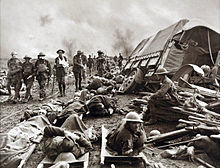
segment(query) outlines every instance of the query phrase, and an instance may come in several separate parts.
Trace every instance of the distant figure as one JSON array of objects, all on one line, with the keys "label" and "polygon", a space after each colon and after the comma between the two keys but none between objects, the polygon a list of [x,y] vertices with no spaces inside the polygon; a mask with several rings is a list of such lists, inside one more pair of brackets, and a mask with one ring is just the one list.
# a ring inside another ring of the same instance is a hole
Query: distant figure
[{"label": "distant figure", "polygon": [[122,70],[122,66],[123,58],[121,54],[122,53],[119,53],[118,64],[120,70]]},{"label": "distant figure", "polygon": [[26,91],[25,95],[24,102],[28,102],[28,101],[33,99],[32,95],[31,94],[31,87],[33,86],[34,78],[34,74],[35,70],[34,68],[34,64],[33,64],[30,62],[31,58],[31,57],[26,55],[24,58],[25,59],[25,63],[24,61],[22,65],[23,77],[24,83],[26,86]]},{"label": "distant figure", "polygon": [[64,50],[60,49],[57,52],[57,54],[60,56],[56,57],[55,61],[55,65],[54,67],[56,71],[56,77],[58,84],[60,94],[59,97],[61,97],[65,96],[65,90],[66,86],[65,81],[65,77],[67,74],[66,69],[68,66],[67,58],[64,56],[62,55],[66,52]]},{"label": "distant figure", "polygon": [[79,49],[79,51],[77,51],[77,53],[73,58],[73,71],[75,78],[75,85],[76,91],[75,89],[76,93],[78,90],[82,90],[81,83],[82,77],[82,73],[84,66],[83,68],[81,57],[82,53]]},{"label": "distant figure", "polygon": [[7,87],[9,94],[9,100],[11,100],[12,99],[11,90],[11,86],[15,87],[15,95],[13,99],[14,101],[16,101],[20,99],[20,91],[22,84],[22,80],[21,82],[22,76],[22,64],[20,60],[16,57],[17,55],[16,51],[11,53],[11,57],[8,61],[7,64],[8,68],[7,81]]},{"label": "distant figure", "polygon": [[144,143],[146,140],[146,134],[143,128],[143,124],[142,126],[143,121],[141,120],[139,115],[135,112],[129,112],[123,120],[123,122],[118,125],[118,127],[107,135],[107,146],[118,153],[118,155],[122,155],[133,156],[137,155],[142,151]]},{"label": "distant figure", "polygon": [[115,55],[113,59],[115,63],[116,65],[118,60],[118,59],[116,55]]},{"label": "distant figure", "polygon": [[86,75],[87,61],[87,56],[82,52],[81,58],[82,60],[82,64],[84,68],[83,67],[82,73],[82,77],[84,82],[87,83],[86,76],[88,75]]},{"label": "distant figure", "polygon": [[45,55],[45,54],[41,52],[38,54],[38,58],[35,64],[36,74],[36,78],[39,84],[40,88],[40,98],[39,100],[41,101],[45,99],[46,97],[46,85],[49,81],[51,74],[51,66],[48,60],[44,59]]},{"label": "distant figure", "polygon": [[88,66],[89,74],[90,75],[91,75],[92,69],[94,62],[92,58],[91,59],[91,55],[89,55],[87,66]]},{"label": "distant figure", "polygon": [[97,66],[98,76],[102,77],[104,74],[104,65],[105,61],[104,54],[103,52],[99,50],[97,53],[98,53],[97,62]]}]

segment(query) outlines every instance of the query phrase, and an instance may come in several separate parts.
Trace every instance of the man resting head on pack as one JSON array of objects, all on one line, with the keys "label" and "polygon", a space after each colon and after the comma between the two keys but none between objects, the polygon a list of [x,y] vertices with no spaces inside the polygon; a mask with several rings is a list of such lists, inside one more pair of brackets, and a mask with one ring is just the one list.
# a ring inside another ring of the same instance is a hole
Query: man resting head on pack
[{"label": "man resting head on pack", "polygon": [[89,139],[85,133],[87,129],[86,127],[80,118],[76,114],[72,114],[74,115],[69,116],[66,120],[61,127],[61,128],[53,126],[49,126],[45,127],[44,132],[43,150],[46,155],[51,159],[56,159],[57,156],[61,153],[66,152],[70,152],[77,158],[92,149],[92,147],[91,142],[87,139]]},{"label": "man resting head on pack", "polygon": [[143,121],[141,120],[139,115],[135,112],[129,112],[123,120],[122,125],[120,122],[120,125],[114,130],[110,132],[107,136],[107,146],[112,149],[118,153],[118,155],[129,155],[127,156],[137,155],[142,151],[144,143],[146,139],[146,134],[143,128],[143,124],[142,126]]}]

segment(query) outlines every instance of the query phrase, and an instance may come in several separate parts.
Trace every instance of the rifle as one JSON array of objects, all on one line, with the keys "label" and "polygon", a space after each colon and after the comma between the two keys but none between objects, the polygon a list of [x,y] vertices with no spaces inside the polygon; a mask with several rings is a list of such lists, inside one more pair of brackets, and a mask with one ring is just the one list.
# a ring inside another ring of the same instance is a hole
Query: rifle
[{"label": "rifle", "polygon": [[167,145],[159,146],[158,149],[161,149],[169,147],[174,146],[180,145],[187,144],[190,142],[194,142],[200,140],[201,138],[202,137],[197,137],[199,138],[196,138],[188,140],[178,142],[169,144]]},{"label": "rifle", "polygon": [[54,91],[55,79],[56,78],[54,74],[53,76],[52,89],[51,93],[53,94]]}]

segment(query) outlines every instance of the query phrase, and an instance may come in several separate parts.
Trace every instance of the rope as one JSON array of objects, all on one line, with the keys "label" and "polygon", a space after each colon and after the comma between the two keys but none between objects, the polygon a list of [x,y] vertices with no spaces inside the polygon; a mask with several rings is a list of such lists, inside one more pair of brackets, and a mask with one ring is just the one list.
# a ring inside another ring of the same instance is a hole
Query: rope
[{"label": "rope", "polygon": [[208,31],[208,35],[207,33],[208,37],[208,44],[210,57],[213,64],[214,66],[214,62],[211,49],[210,39],[209,30]]}]

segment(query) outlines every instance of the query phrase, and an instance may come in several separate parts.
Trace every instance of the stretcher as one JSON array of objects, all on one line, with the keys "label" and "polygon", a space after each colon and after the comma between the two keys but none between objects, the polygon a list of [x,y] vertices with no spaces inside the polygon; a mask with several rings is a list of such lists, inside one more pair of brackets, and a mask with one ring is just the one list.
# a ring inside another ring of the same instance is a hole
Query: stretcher
[{"label": "stretcher", "polygon": [[112,153],[108,148],[106,145],[107,141],[106,136],[107,136],[109,132],[102,124],[102,136],[101,153],[101,165],[116,164],[121,164],[134,165],[138,164],[142,162],[144,162],[144,165],[150,165],[150,163],[148,162],[146,157],[143,152],[140,152],[139,155],[135,156],[125,156],[113,154]]},{"label": "stretcher", "polygon": [[[70,167],[71,168],[86,168],[88,167],[89,159],[89,152],[85,153],[84,155],[80,157],[76,160],[69,163]],[[36,167],[39,168],[48,168],[54,165],[55,165],[55,164],[54,160],[49,159],[47,156],[39,163],[40,164]]]}]

